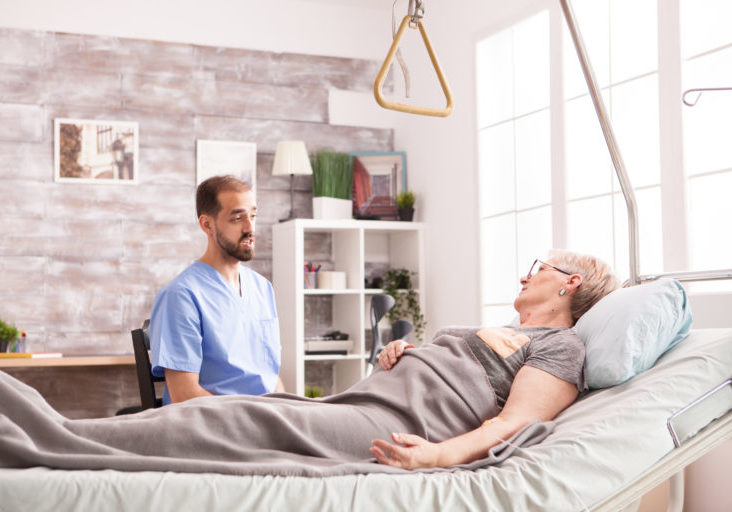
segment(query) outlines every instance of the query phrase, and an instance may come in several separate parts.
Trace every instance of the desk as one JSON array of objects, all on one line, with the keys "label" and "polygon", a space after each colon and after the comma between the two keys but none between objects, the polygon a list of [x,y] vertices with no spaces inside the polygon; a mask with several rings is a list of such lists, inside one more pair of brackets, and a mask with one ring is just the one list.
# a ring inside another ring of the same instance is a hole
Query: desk
[{"label": "desk", "polygon": [[7,373],[36,389],[54,409],[69,418],[84,418],[112,416],[121,408],[140,404],[134,356],[130,355],[70,355],[64,357],[42,358],[22,358],[0,359],[0,371]]},{"label": "desk", "polygon": [[55,367],[70,366],[74,367],[99,366],[134,365],[135,360],[133,355],[91,355],[87,356],[70,355],[70,356],[42,358],[12,358],[6,359],[0,358],[0,368],[37,367]]}]

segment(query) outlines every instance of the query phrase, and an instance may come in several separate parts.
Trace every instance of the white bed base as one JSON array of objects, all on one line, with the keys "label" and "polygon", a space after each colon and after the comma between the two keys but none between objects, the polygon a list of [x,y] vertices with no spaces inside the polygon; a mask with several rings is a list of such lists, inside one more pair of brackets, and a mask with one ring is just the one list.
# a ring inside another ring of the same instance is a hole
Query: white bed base
[{"label": "white bed base", "polygon": [[632,482],[620,489],[614,494],[589,508],[593,512],[611,512],[635,510],[645,494],[666,480],[670,478],[669,512],[682,510],[684,497],[684,480],[683,471],[685,467],[698,459],[725,441],[732,438],[732,410],[723,417],[715,421],[681,446],[676,448]]}]

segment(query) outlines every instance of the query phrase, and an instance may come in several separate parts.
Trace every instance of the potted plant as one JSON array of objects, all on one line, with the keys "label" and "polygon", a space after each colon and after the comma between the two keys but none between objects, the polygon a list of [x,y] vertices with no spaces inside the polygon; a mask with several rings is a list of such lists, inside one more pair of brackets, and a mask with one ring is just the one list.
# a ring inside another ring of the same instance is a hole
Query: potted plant
[{"label": "potted plant", "polygon": [[403,268],[390,269],[385,273],[383,287],[384,293],[392,296],[395,300],[395,304],[387,314],[387,317],[392,324],[399,320],[407,320],[412,323],[414,330],[414,335],[417,340],[421,340],[426,323],[423,316],[416,290],[414,289],[412,281],[413,272]]},{"label": "potted plant", "polygon": [[352,201],[353,175],[351,159],[348,154],[322,150],[316,153],[312,161],[313,199],[313,217],[317,219],[350,219],[352,214]]},{"label": "potted plant", "polygon": [[414,213],[414,206],[416,199],[413,191],[403,190],[396,196],[396,200],[398,208],[398,213],[400,221],[412,221]]},{"label": "potted plant", "polygon": [[14,326],[9,325],[0,319],[0,352],[6,352],[7,350],[8,344],[18,338],[19,333],[18,329]]}]

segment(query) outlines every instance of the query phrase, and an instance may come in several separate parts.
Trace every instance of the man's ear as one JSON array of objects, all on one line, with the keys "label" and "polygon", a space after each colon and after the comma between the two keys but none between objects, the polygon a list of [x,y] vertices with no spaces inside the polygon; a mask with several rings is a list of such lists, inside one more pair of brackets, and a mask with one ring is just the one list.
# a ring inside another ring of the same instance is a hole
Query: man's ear
[{"label": "man's ear", "polygon": [[202,214],[199,218],[199,225],[202,230],[209,235],[213,235],[214,233],[213,218],[206,214]]}]

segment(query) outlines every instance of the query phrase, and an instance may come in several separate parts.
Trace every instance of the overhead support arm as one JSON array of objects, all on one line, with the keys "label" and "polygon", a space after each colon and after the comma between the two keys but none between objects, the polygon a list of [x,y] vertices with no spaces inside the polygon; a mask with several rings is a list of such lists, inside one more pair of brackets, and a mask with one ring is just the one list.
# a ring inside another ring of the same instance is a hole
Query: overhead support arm
[{"label": "overhead support arm", "polygon": [[595,75],[588,58],[584,43],[569,0],[559,0],[584,74],[595,109],[621,188],[626,203],[628,216],[629,248],[629,259],[630,263],[629,284],[634,285],[639,284],[639,245],[637,205],[634,192],[625,167],[609,117],[607,113]]}]

